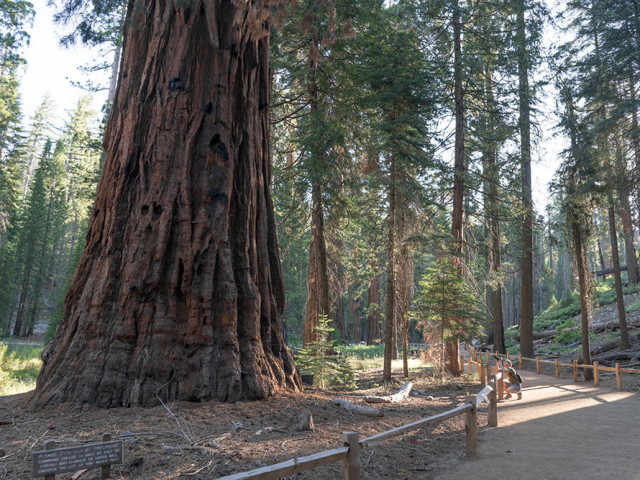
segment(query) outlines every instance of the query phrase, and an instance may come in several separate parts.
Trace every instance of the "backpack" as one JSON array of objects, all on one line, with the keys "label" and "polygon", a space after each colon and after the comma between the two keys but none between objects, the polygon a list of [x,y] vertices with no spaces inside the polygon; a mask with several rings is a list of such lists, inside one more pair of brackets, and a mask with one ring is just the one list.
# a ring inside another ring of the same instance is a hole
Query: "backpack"
[{"label": "backpack", "polygon": [[510,380],[515,379],[518,384],[522,384],[523,380],[520,374],[513,369],[514,368],[510,368],[506,371],[508,372],[508,376]]}]

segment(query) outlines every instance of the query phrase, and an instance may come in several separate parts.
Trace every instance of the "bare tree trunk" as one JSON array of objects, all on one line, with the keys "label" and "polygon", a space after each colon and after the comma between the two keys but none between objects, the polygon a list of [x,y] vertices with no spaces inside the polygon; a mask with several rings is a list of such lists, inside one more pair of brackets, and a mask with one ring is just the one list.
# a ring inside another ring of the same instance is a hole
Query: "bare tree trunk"
[{"label": "bare tree trunk", "polygon": [[[333,257],[332,280],[333,286],[332,291],[333,295],[332,308],[332,320],[339,333],[342,343],[346,345],[348,342],[348,337],[345,318],[344,299],[345,282],[344,275],[344,268],[341,259]],[[344,249],[344,244],[341,239],[333,243],[336,250],[336,257]]]},{"label": "bare tree trunk", "polygon": [[[403,369],[405,378],[409,377],[408,364],[409,322],[409,314],[414,278],[414,265],[409,246],[403,242],[399,256],[397,287],[398,296],[397,303],[397,320],[398,330],[401,334],[403,358]],[[399,230],[404,238],[407,238],[408,228],[406,216],[403,213]]]},{"label": "bare tree trunk", "polygon": [[522,233],[522,263],[521,296],[520,343],[520,350],[523,356],[533,357],[533,252],[533,209],[531,179],[531,126],[530,113],[531,103],[529,83],[529,67],[526,38],[525,7],[524,0],[517,0],[517,27],[516,40],[518,52],[519,108],[519,119],[522,179],[522,206],[523,210]]},{"label": "bare tree trunk", "polygon": [[485,176],[485,198],[487,241],[487,288],[486,299],[492,319],[492,334],[494,351],[500,353],[506,353],[504,332],[502,298],[503,280],[502,280],[500,230],[499,167],[497,163],[497,147],[494,139],[495,131],[495,122],[493,117],[496,106],[493,88],[493,73],[490,66],[486,66],[486,103],[485,107],[487,118],[487,134],[489,138],[487,150],[483,155],[484,163],[483,169]]},{"label": "bare tree trunk", "polygon": [[324,219],[321,188],[315,184],[312,189],[312,200],[313,204],[312,217],[312,238],[309,250],[309,257],[307,279],[307,298],[305,306],[303,341],[304,346],[319,339],[317,329],[319,315],[329,315],[329,288],[327,259],[324,229]]},{"label": "bare tree trunk", "polygon": [[[329,315],[330,302],[329,293],[328,264],[325,236],[322,187],[318,182],[317,175],[312,175],[311,181],[312,187],[312,239],[310,245],[307,284],[307,301],[305,307],[303,341],[304,345],[318,340],[318,333],[315,329],[318,324],[318,316],[323,315]],[[312,115],[317,109],[319,92],[317,81],[317,56],[310,53],[308,60],[308,71],[307,88]],[[314,35],[312,39],[311,50],[317,52],[318,42]]]},{"label": "bare tree trunk", "polygon": [[[454,178],[452,224],[453,250],[452,262],[457,270],[461,273],[463,272],[463,259],[462,255],[464,238],[463,223],[465,166],[464,151],[464,101],[461,34],[462,28],[460,11],[458,1],[455,0],[452,23],[453,28],[454,52],[454,86],[455,108],[455,140],[454,163]],[[445,341],[445,354],[446,368],[452,375],[457,376],[461,374],[459,362],[459,339]],[[454,320],[454,324],[461,323]]]},{"label": "bare tree trunk", "polygon": [[368,291],[368,305],[367,328],[367,345],[371,345],[375,343],[375,341],[380,339],[381,323],[381,305],[380,282],[380,274],[375,274],[372,279]]},{"label": "bare tree trunk", "polygon": [[[629,174],[626,161],[619,137],[616,142],[616,158],[617,170],[619,171],[617,185],[617,189],[620,200],[620,206],[619,210],[623,228],[623,236],[625,247],[625,254],[628,276],[628,280],[630,284],[637,284],[639,279],[638,276],[638,267],[634,243],[634,239],[633,224],[631,214],[631,208],[629,200],[630,185],[632,181]],[[636,155],[640,156],[640,145],[635,145],[637,138],[637,132],[634,132],[634,151]],[[637,117],[636,119],[636,129],[637,127]],[[640,165],[640,158],[638,162]]]},{"label": "bare tree trunk", "polygon": [[598,252],[598,256],[601,268],[602,274],[602,281],[605,281],[607,277],[603,252],[602,243],[600,238],[598,238],[597,243]]},{"label": "bare tree trunk", "polygon": [[[582,224],[588,215],[584,212],[580,212],[573,202],[568,202],[570,207],[567,216],[567,221],[570,227],[578,277],[581,311],[581,333],[583,357],[583,364],[591,365],[590,350],[589,327],[592,321],[593,312],[592,297],[592,279],[589,271]],[[567,105],[569,118],[571,149],[574,163],[568,176],[568,187],[570,195],[579,195],[575,180],[578,173],[578,167],[582,162],[583,156],[578,144],[578,136],[575,126],[575,116],[573,104],[573,100],[569,95]],[[592,370],[584,369],[585,380],[590,380],[593,374]]]},{"label": "bare tree trunk", "polygon": [[[577,266],[579,283],[581,311],[582,348],[583,363],[587,365],[591,365],[590,350],[589,327],[592,320],[591,281],[584,251],[583,238],[580,226],[574,221],[572,224],[572,234]],[[585,368],[584,372],[585,380],[589,380],[593,377],[591,370]]]},{"label": "bare tree trunk", "polygon": [[554,272],[555,268],[554,269],[553,247],[553,238],[551,226],[551,214],[550,209],[547,210],[548,214],[548,231],[549,253],[549,267],[551,272]]},{"label": "bare tree trunk", "polygon": [[284,296],[270,188],[269,140],[268,135],[269,73],[268,53],[270,4],[259,1],[240,7],[229,1],[186,3],[143,0],[130,3],[119,85],[105,138],[106,159],[89,226],[86,244],[66,298],[63,319],[43,357],[44,363],[32,402],[33,409],[60,402],[108,407],[158,404],[158,400],[257,399],[276,393],[280,388],[300,385],[291,356],[283,343],[281,318]]},{"label": "bare tree trunk", "polygon": [[[633,152],[634,156],[636,173],[635,177],[637,183],[638,171],[640,171],[640,128],[638,118],[636,103],[636,90],[634,70],[632,66],[629,70],[629,88],[631,105],[635,106],[631,110],[631,135]],[[640,213],[640,192],[636,191],[637,208]],[[640,28],[638,16],[638,12],[635,12],[634,19],[639,30]],[[638,2],[634,0],[634,7],[637,7]],[[635,33],[640,35],[640,31]],[[636,40],[640,42],[640,37]]]},{"label": "bare tree trunk", "polygon": [[628,194],[621,190],[620,195],[620,215],[623,227],[623,235],[625,246],[625,257],[627,266],[628,278],[630,284],[638,284],[638,267],[636,254],[635,250],[633,225],[630,211],[630,207]]},{"label": "bare tree trunk", "polygon": [[389,198],[388,231],[387,254],[387,282],[385,340],[384,360],[383,369],[383,381],[391,381],[391,370],[394,347],[396,341],[395,322],[395,245],[395,237],[396,223],[395,219],[396,211],[396,176],[395,151],[391,155]]},{"label": "bare tree trunk", "polygon": [[349,298],[348,301],[350,314],[353,319],[353,339],[355,343],[359,343],[362,339],[361,329],[360,324],[361,321],[360,316],[360,298],[356,299]]},{"label": "bare tree trunk", "polygon": [[616,293],[616,300],[620,326],[621,340],[621,348],[626,349],[630,348],[630,344],[626,320],[626,315],[623,290],[620,269],[617,235],[615,216],[615,209],[612,189],[608,189],[607,197],[608,203],[609,232],[611,240],[611,246],[614,274]]}]

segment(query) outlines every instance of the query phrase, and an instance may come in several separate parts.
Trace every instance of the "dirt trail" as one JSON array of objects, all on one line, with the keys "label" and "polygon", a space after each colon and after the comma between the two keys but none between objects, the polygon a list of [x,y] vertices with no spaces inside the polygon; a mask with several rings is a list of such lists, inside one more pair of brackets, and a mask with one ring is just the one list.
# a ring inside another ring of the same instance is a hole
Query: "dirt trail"
[{"label": "dirt trail", "polygon": [[640,394],[625,392],[616,392],[606,388],[596,388],[586,383],[579,383],[524,371],[523,400],[506,400],[499,403],[499,428],[482,430],[479,443],[479,458],[463,462],[456,468],[436,478],[451,480],[502,478],[579,480],[612,478],[618,480],[640,480],[640,457],[638,453],[638,435],[640,424]]}]

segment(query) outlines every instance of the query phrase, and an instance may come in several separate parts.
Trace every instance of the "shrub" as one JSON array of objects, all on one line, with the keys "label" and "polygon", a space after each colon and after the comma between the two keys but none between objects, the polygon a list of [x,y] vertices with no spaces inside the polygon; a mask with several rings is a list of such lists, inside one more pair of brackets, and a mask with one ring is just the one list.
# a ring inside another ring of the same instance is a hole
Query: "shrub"
[{"label": "shrub", "polygon": [[640,311],[640,301],[639,301],[629,305],[626,309],[627,313],[631,313],[635,312]]},{"label": "shrub", "polygon": [[576,330],[567,330],[562,332],[555,337],[555,341],[562,345],[568,345],[576,342],[581,340],[581,332]]},{"label": "shrub", "polygon": [[538,315],[534,321],[534,331],[538,332],[555,326],[579,314],[580,312],[580,301],[578,292],[574,290],[571,294],[564,297],[557,303],[553,305],[546,311]]},{"label": "shrub", "polygon": [[557,330],[575,329],[575,324],[574,320],[571,318],[569,319],[568,319],[562,323],[556,326]]}]

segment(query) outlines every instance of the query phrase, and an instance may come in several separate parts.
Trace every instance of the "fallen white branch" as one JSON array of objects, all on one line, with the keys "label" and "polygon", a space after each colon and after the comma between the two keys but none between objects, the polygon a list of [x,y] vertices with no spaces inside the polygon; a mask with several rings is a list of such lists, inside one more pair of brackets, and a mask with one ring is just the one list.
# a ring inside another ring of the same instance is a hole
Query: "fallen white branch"
[{"label": "fallen white branch", "polygon": [[379,409],[368,407],[356,405],[352,403],[342,399],[334,399],[333,403],[340,406],[345,409],[359,413],[364,415],[377,416],[383,416],[383,412]]},{"label": "fallen white branch", "polygon": [[409,381],[403,384],[400,389],[398,393],[390,396],[367,396],[366,401],[370,403],[397,403],[403,400],[408,397],[411,391],[413,384]]}]

